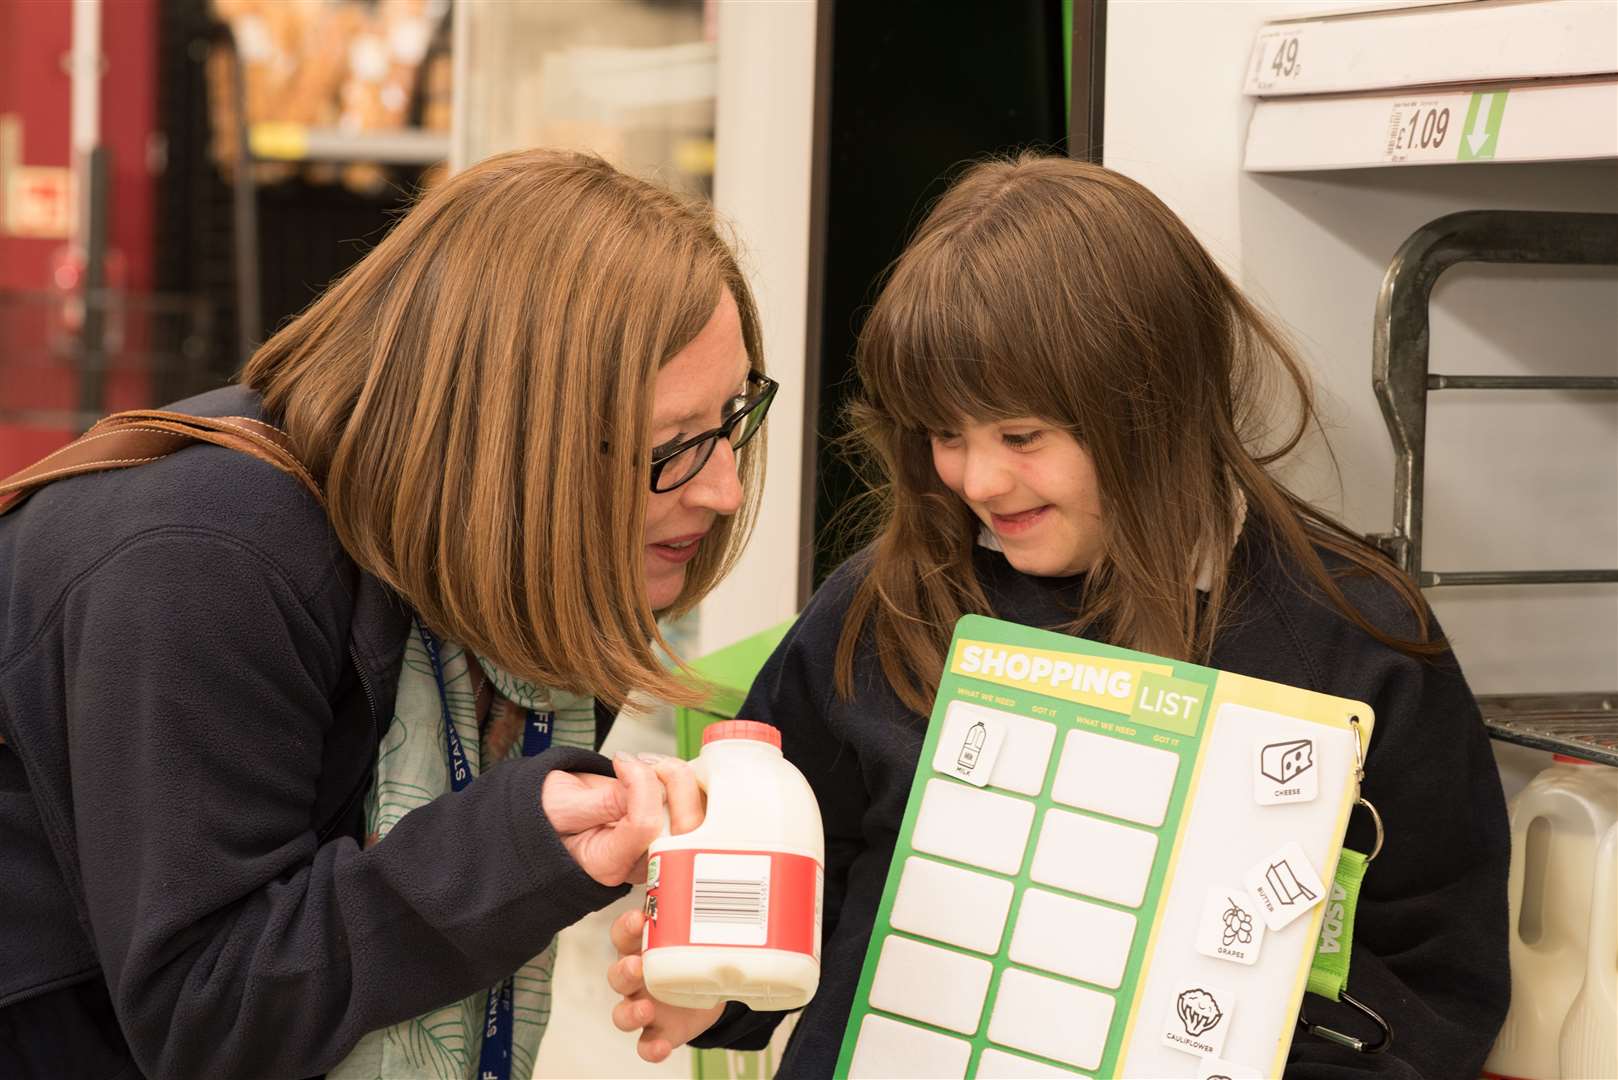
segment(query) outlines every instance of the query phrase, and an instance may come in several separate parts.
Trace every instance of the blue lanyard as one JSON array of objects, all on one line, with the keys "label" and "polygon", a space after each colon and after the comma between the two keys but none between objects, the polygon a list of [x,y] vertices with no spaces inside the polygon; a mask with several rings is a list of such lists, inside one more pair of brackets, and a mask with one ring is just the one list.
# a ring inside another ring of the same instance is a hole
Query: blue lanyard
[{"label": "blue lanyard", "polygon": [[[513,980],[509,977],[489,992],[477,1080],[509,1080],[513,1029]],[[437,639],[418,619],[417,629],[430,661],[438,688],[441,714],[445,729],[447,762],[452,789],[458,793],[474,780],[447,702],[447,690]],[[551,745],[554,722],[553,712],[527,709],[521,753],[526,757],[543,753]],[[476,661],[467,653],[468,665]]]}]

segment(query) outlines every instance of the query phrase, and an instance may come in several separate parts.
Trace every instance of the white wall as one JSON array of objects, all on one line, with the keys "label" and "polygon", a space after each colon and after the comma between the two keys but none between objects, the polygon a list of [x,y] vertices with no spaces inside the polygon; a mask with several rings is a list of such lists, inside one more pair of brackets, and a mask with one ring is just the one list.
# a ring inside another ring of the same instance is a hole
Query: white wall
[{"label": "white wall", "polygon": [[[1263,21],[1308,12],[1297,0],[1112,0],[1108,15],[1105,163],[1147,184],[1184,218],[1252,296],[1290,326],[1316,375],[1341,484],[1321,447],[1313,445],[1290,475],[1296,485],[1367,533],[1391,527],[1393,454],[1370,382],[1372,316],[1380,283],[1392,254],[1413,230],[1442,214],[1463,209],[1504,208],[1618,211],[1618,162],[1426,166],[1278,175],[1244,174],[1239,167],[1251,104],[1239,91],[1253,33]],[[1430,398],[1425,565],[1431,570],[1618,567],[1618,404],[1612,396],[1448,392]],[[1608,270],[1471,265],[1455,267],[1440,279],[1433,296],[1432,371],[1454,373],[1611,375],[1618,371],[1618,275]],[[1477,693],[1618,688],[1618,586],[1570,586],[1554,588],[1437,589],[1428,592]]]},{"label": "white wall", "polygon": [[720,215],[733,225],[742,260],[759,304],[768,368],[782,386],[768,420],[768,464],[763,503],[753,538],[736,569],[698,609],[697,640],[688,655],[701,656],[796,615],[799,558],[799,538],[807,312],[807,289],[816,13],[814,0],[785,0],[773,3],[724,3],[718,5],[719,80],[716,133],[715,203]]}]

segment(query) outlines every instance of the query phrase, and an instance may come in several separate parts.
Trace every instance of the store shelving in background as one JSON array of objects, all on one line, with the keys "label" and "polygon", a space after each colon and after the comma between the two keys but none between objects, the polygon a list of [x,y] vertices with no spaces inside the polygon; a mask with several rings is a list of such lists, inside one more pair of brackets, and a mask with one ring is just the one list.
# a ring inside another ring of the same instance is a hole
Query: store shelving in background
[{"label": "store shelving in background", "polygon": [[1244,165],[1249,172],[1276,172],[1423,164],[1584,160],[1618,157],[1618,5],[1577,0],[1473,0],[1469,2],[1397,6],[1265,23],[1255,36],[1245,68],[1244,93],[1257,98],[1248,132]]}]

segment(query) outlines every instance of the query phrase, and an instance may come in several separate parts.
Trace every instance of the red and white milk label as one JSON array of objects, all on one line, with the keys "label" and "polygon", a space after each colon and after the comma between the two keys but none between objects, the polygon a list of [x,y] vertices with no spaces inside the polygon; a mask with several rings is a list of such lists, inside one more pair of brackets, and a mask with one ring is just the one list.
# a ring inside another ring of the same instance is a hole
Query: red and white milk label
[{"label": "red and white milk label", "polygon": [[643,942],[644,950],[670,946],[715,945],[776,949],[804,953],[819,959],[821,922],[822,867],[815,859],[802,855],[768,852],[667,850],[649,859]]}]

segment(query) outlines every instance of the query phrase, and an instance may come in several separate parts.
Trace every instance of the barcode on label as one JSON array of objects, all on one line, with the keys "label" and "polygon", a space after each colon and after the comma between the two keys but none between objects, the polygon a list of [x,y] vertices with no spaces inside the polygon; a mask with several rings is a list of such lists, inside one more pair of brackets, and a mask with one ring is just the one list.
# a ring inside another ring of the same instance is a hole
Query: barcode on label
[{"label": "barcode on label", "polygon": [[690,939],[693,944],[765,945],[768,935],[771,860],[768,855],[739,855],[702,853],[694,858],[691,930]]}]

